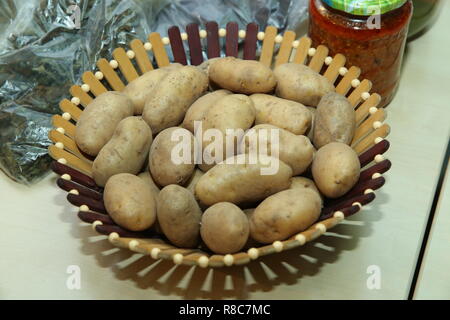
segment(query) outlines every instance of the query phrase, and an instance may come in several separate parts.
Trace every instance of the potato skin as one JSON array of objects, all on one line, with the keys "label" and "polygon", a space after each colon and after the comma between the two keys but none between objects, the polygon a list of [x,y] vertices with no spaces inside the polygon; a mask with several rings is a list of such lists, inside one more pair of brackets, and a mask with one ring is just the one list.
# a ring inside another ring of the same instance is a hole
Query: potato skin
[{"label": "potato skin", "polygon": [[75,141],[80,149],[87,154],[92,156],[96,156],[107,142],[111,139],[118,123],[125,118],[133,115],[133,105],[131,100],[123,93],[114,91],[109,91],[99,95],[84,109],[76,124]]},{"label": "potato skin", "polygon": [[[303,173],[308,168],[312,161],[314,153],[314,148],[308,138],[302,135],[296,135],[288,131],[269,124],[261,124],[255,126],[247,132],[241,142],[240,147],[242,153],[249,153],[250,151],[251,135],[257,134],[253,137],[257,139],[254,152],[257,153],[260,147],[260,142],[266,145],[266,150],[270,151],[272,145],[277,142],[272,140],[270,130],[278,130],[279,145],[278,149],[279,155],[278,154],[279,159],[289,165],[293,171],[293,175],[298,175]],[[262,140],[265,136],[259,136],[258,133],[261,130],[267,130],[267,139]],[[275,156],[269,153],[268,155]]]},{"label": "potato skin", "polygon": [[249,233],[249,223],[246,215],[240,208],[233,204],[228,202],[221,202],[215,204],[207,209],[204,213],[202,218],[200,231],[202,239],[209,249],[218,254],[230,254],[240,251],[245,245],[248,239]]},{"label": "potato skin", "polygon": [[149,185],[150,189],[151,189],[153,194],[154,194],[155,198],[157,197],[160,191],[159,187],[156,184],[153,180],[153,179],[149,171],[147,169],[146,171],[139,173],[138,176],[140,178]]},{"label": "potato skin", "polygon": [[305,134],[311,124],[312,115],[305,106],[299,103],[269,95],[261,94],[254,94],[249,97],[253,101],[256,112],[255,124],[270,124],[289,131],[295,134],[300,135]]},{"label": "potato skin", "polygon": [[289,189],[309,189],[315,191],[322,199],[322,196],[314,181],[308,178],[299,176],[297,176],[291,178],[291,184]]},{"label": "potato skin", "polygon": [[158,133],[166,128],[179,125],[183,120],[186,112],[193,102],[205,92],[208,86],[208,78],[204,72],[193,66],[184,66],[169,73],[160,83],[155,90],[153,96],[146,101],[143,114],[143,118],[149,125],[154,133]]},{"label": "potato skin", "polygon": [[331,142],[341,142],[349,145],[353,139],[355,128],[355,111],[346,97],[336,93],[328,93],[322,97],[318,106],[315,119],[315,123],[313,131],[313,142],[317,149]]},{"label": "potato skin", "polygon": [[134,108],[134,115],[142,115],[146,100],[153,95],[153,91],[158,85],[167,75],[169,72],[181,67],[182,65],[178,63],[174,63],[166,67],[155,69],[147,72],[142,75],[136,79],[127,84],[127,85],[122,92],[128,96],[131,100],[133,104]]},{"label": "potato skin", "polygon": [[[230,158],[223,162],[218,164],[202,176],[195,187],[195,193],[201,203],[209,206],[219,202],[231,202],[235,204],[249,203],[263,199],[270,195],[285,189],[289,188],[292,174],[292,169],[286,164],[280,160],[265,156],[259,156],[256,164],[249,164],[248,155],[242,154]],[[273,175],[261,175],[261,169],[269,167],[263,164],[269,160],[278,161],[279,165],[277,172]]]},{"label": "potato skin", "polygon": [[317,106],[323,95],[335,91],[333,84],[326,78],[310,68],[304,65],[295,63],[287,63],[279,66],[274,69],[274,74],[277,81],[276,95],[283,98],[299,102],[308,106]]},{"label": "potato skin", "polygon": [[284,240],[297,233],[305,230],[315,222],[319,217],[322,206],[322,200],[315,191],[304,188],[302,189],[291,189],[282,191],[267,198],[259,204],[250,217],[250,234],[253,239],[262,243],[271,243],[278,240]]},{"label": "potato skin", "polygon": [[[205,172],[207,171],[219,162],[227,158],[227,156],[237,154],[237,149],[240,136],[231,140],[235,142],[233,146],[227,146],[226,143],[228,135],[226,133],[226,129],[242,129],[242,136],[244,135],[244,131],[250,128],[254,122],[256,112],[252,101],[248,96],[241,94],[231,94],[223,97],[214,104],[206,113],[203,123],[203,135],[209,129],[217,129],[222,134],[223,142],[222,146],[217,145],[216,152],[219,159],[211,164],[206,163],[205,158],[199,166],[201,170]],[[202,140],[202,150],[206,151],[208,147],[212,142],[205,139]]]},{"label": "potato skin", "polygon": [[215,91],[206,94],[197,99],[189,108],[186,113],[185,117],[183,121],[182,126],[183,127],[194,133],[194,121],[203,121],[208,110],[221,98],[232,93],[227,90],[222,89]]},{"label": "potato skin", "polygon": [[139,117],[133,116],[126,118],[119,122],[113,136],[109,142],[103,147],[94,161],[92,169],[94,179],[99,186],[104,186],[108,179],[112,176],[119,173],[126,173],[137,174],[141,169],[148,155],[152,139],[152,133],[150,127]]},{"label": "potato skin", "polygon": [[187,182],[185,186],[186,188],[187,189],[192,192],[193,195],[195,192],[195,187],[199,180],[204,174],[200,169],[195,169],[194,172],[190,178]]},{"label": "potato skin", "polygon": [[225,57],[212,62],[209,67],[209,77],[212,82],[225,89],[238,93],[250,94],[257,93],[267,93],[272,91],[276,85],[276,81],[272,70],[258,61],[250,60],[244,60],[233,57]]},{"label": "potato skin", "polygon": [[105,207],[108,213],[117,224],[122,227],[132,231],[140,231],[148,229],[154,224],[156,217],[156,206],[154,197],[150,188],[143,180],[136,176],[128,173],[121,173],[111,177],[106,184],[103,195]]},{"label": "potato skin", "polygon": [[[177,184],[182,185],[186,183],[192,175],[195,168],[194,153],[194,149],[195,139],[191,132],[183,128],[177,127],[173,127],[162,130],[156,137],[150,149],[149,160],[149,170],[155,182],[160,186],[166,186],[172,184]],[[172,134],[177,132],[190,139],[191,143],[190,147],[191,151],[189,163],[183,163],[177,164],[172,161],[172,153],[176,145],[180,145],[181,141],[171,141]]]},{"label": "potato skin", "polygon": [[179,247],[192,248],[198,244],[200,237],[200,223],[202,216],[202,212],[193,195],[189,190],[177,185],[168,185],[161,190],[157,199],[157,215],[159,224],[165,236],[175,245]]},{"label": "potato skin", "polygon": [[321,192],[321,193],[330,198],[338,198],[346,193],[355,185],[359,178],[360,174],[360,164],[358,156],[354,150],[346,144],[338,142],[333,142],[324,146],[318,150],[313,161],[312,168],[312,174],[317,187]]}]

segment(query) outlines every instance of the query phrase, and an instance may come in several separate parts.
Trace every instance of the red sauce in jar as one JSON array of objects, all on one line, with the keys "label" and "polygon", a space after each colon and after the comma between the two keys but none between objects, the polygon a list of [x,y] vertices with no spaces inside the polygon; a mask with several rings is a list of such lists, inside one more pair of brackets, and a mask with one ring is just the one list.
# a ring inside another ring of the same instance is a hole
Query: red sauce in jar
[{"label": "red sauce in jar", "polygon": [[347,67],[354,66],[361,68],[361,77],[372,81],[372,91],[381,95],[382,99],[380,106],[386,106],[393,98],[399,83],[402,60],[407,36],[409,23],[412,15],[413,7],[411,1],[409,0],[402,6],[394,10],[384,13],[380,17],[380,28],[370,29],[368,23],[369,16],[352,15],[340,10],[333,9],[320,0],[310,0],[309,11],[310,15],[309,34],[315,47],[322,44],[328,47],[332,56],[338,53],[345,55],[347,59]]}]

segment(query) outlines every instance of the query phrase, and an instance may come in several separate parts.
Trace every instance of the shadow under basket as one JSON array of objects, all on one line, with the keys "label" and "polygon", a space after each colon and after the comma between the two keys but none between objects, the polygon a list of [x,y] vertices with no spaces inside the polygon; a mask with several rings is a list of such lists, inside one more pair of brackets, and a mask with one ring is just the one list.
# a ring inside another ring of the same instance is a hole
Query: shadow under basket
[{"label": "shadow under basket", "polygon": [[[151,256],[152,258],[172,260],[175,264],[196,265],[203,267],[218,267],[245,264],[262,256],[301,246],[315,239],[347,217],[360,211],[362,207],[375,199],[375,191],[385,184],[382,174],[391,168],[391,163],[383,155],[389,147],[389,142],[385,139],[390,129],[388,125],[383,123],[386,117],[385,109],[377,107],[380,101],[380,95],[371,92],[371,83],[368,79],[359,80],[360,70],[357,66],[346,67],[346,57],[340,54],[330,57],[328,48],[322,45],[311,49],[311,40],[307,37],[296,39],[295,32],[287,31],[280,36],[274,26],[268,26],[263,33],[255,23],[248,24],[245,30],[239,30],[237,23],[231,22],[223,29],[219,29],[217,22],[208,22],[205,30],[200,30],[197,24],[191,24],[186,27],[186,33],[181,33],[178,27],[174,26],[168,29],[168,37],[162,37],[157,33],[151,33],[145,43],[137,39],[132,41],[128,49],[118,48],[113,51],[113,60],[100,59],[97,63],[98,71],[86,71],[82,76],[82,85],[73,85],[70,89],[71,98],[60,101],[61,114],[52,117],[54,129],[48,134],[53,143],[48,150],[53,159],[52,170],[60,176],[57,180],[58,187],[68,192],[68,201],[79,208],[78,216],[81,220],[91,224],[98,233],[107,235],[113,245]],[[183,64],[198,65],[204,61],[204,54],[210,59],[221,56],[232,56],[259,61],[272,68],[289,61],[307,65],[327,78],[335,85],[337,92],[345,96],[355,109],[357,126],[351,146],[358,154],[362,169],[359,180],[353,189],[342,197],[326,204],[318,221],[306,230],[295,235],[284,241],[279,241],[234,254],[218,255],[197,249],[186,249],[175,247],[164,239],[148,232],[132,232],[117,226],[107,214],[103,201],[102,188],[96,185],[92,177],[92,161],[79,150],[74,140],[76,122],[87,105],[97,96],[108,90],[122,91],[125,85],[147,71],[168,65],[170,60]]]}]

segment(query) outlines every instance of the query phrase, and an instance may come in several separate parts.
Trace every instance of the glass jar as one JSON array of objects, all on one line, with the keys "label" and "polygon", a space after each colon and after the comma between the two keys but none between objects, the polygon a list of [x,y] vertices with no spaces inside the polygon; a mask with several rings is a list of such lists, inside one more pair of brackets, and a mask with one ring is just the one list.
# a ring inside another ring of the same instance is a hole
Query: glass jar
[{"label": "glass jar", "polygon": [[411,38],[419,34],[430,26],[434,21],[436,16],[437,16],[440,0],[413,0],[414,10],[412,19],[410,24],[408,36]]},{"label": "glass jar", "polygon": [[[361,68],[361,77],[372,82],[372,91],[381,95],[382,99],[380,105],[384,107],[391,102],[398,87],[402,61],[408,30],[409,23],[412,15],[413,6],[410,0],[388,0],[381,2],[377,0],[310,0],[309,11],[310,15],[309,34],[315,47],[322,44],[329,48],[331,57],[340,52],[347,57],[347,67],[356,66]],[[353,6],[348,3],[359,3],[359,6]],[[375,1],[378,7],[371,6]],[[373,15],[379,13],[378,17]]]}]

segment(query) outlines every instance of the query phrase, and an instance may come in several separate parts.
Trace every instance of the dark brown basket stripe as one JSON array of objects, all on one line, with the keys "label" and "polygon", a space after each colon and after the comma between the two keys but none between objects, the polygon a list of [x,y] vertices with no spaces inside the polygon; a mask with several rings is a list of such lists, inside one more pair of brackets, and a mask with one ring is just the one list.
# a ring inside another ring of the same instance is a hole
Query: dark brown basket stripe
[{"label": "dark brown basket stripe", "polygon": [[247,60],[256,60],[256,51],[257,47],[256,45],[257,41],[258,25],[255,23],[250,23],[247,25],[246,32],[246,36],[244,44],[244,49],[243,58]]},{"label": "dark brown basket stripe", "polygon": [[68,192],[72,190],[76,190],[80,193],[79,194],[92,199],[98,200],[102,200],[103,198],[103,194],[97,191],[91,189],[82,185],[76,183],[70,180],[65,180],[61,178],[57,178],[57,185],[62,189]]},{"label": "dark brown basket stripe", "polygon": [[389,148],[390,144],[387,140],[385,140],[385,139],[374,145],[369,149],[363,153],[359,156],[361,167],[363,167],[370,163],[372,161],[376,155],[385,153]]},{"label": "dark brown basket stripe", "polygon": [[196,23],[192,23],[186,26],[186,31],[188,35],[188,40],[190,56],[191,65],[198,65],[202,63],[203,61],[202,53],[202,49],[199,32],[199,28],[197,24]]},{"label": "dark brown basket stripe", "polygon": [[213,58],[220,57],[220,45],[218,33],[218,24],[214,21],[210,21],[206,23],[207,39],[207,54],[209,59]]},{"label": "dark brown basket stripe", "polygon": [[226,33],[225,52],[226,56],[230,56],[237,57],[238,55],[238,37],[239,27],[237,23],[235,22],[228,22],[226,26]]},{"label": "dark brown basket stripe", "polygon": [[84,222],[92,224],[95,221],[100,221],[104,224],[111,225],[115,225],[114,221],[107,215],[93,212],[87,212],[79,211],[78,213],[78,217]]},{"label": "dark brown basket stripe", "polygon": [[370,179],[372,179],[373,174],[378,173],[383,174],[383,173],[388,171],[391,167],[391,161],[387,159],[379,163],[375,164],[369,168],[365,169],[366,170],[361,171],[359,181],[364,181]]},{"label": "dark brown basket stripe", "polygon": [[180,30],[179,30],[178,26],[173,26],[168,29],[168,34],[172,51],[174,57],[174,61],[184,65],[187,65],[186,53],[185,52],[182,39],[181,38]]},{"label": "dark brown basket stripe", "polygon": [[88,206],[90,210],[98,212],[107,214],[106,208],[105,207],[103,201],[101,201],[90,198],[80,195],[70,194],[70,192],[67,196],[68,201],[72,204],[78,207],[79,207],[83,205],[87,205]]},{"label": "dark brown basket stripe", "polygon": [[369,194],[361,195],[357,196],[349,199],[347,199],[336,204],[329,206],[328,206],[322,210],[321,216],[321,220],[326,219],[324,218],[329,217],[336,211],[341,210],[344,208],[352,206],[353,203],[358,202],[362,205],[364,205],[372,201],[376,198],[374,193],[367,193]]},{"label": "dark brown basket stripe", "polygon": [[51,167],[52,171],[53,171],[59,175],[68,174],[70,175],[72,180],[84,186],[91,188],[91,189],[100,191],[103,188],[98,187],[95,182],[92,178],[66,165],[60,163],[56,161],[51,162]]},{"label": "dark brown basket stripe", "polygon": [[146,232],[135,232],[129,231],[120,227],[116,225],[97,225],[95,229],[101,234],[108,235],[113,232],[116,232],[119,236],[123,237],[138,238],[151,238],[155,236]]}]

